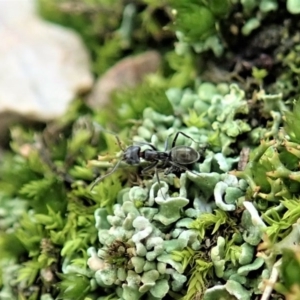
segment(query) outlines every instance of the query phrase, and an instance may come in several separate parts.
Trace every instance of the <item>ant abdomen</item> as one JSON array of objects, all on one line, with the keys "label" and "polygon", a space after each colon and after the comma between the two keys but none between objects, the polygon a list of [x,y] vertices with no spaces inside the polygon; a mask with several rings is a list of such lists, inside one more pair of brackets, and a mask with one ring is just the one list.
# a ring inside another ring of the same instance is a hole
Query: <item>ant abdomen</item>
[{"label": "ant abdomen", "polygon": [[186,165],[192,164],[196,162],[200,159],[200,154],[194,149],[190,147],[186,146],[177,146],[173,148],[172,148],[170,153],[171,157],[171,160],[175,163],[179,164]]}]

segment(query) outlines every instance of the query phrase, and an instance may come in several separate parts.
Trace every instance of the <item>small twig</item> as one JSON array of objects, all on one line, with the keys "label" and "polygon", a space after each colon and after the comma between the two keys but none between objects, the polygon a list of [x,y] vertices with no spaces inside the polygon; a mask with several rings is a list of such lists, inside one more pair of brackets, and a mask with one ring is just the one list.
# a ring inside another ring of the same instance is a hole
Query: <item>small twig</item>
[{"label": "small twig", "polygon": [[253,203],[248,201],[244,201],[243,204],[244,206],[250,214],[253,225],[256,225],[262,227],[266,227],[265,223],[263,221],[259,215],[257,210],[253,204]]},{"label": "small twig", "polygon": [[270,297],[273,290],[273,288],[277,281],[279,275],[278,268],[281,265],[282,261],[280,258],[273,266],[272,271],[270,277],[266,282],[266,285],[264,291],[262,295],[261,300],[268,300]]}]

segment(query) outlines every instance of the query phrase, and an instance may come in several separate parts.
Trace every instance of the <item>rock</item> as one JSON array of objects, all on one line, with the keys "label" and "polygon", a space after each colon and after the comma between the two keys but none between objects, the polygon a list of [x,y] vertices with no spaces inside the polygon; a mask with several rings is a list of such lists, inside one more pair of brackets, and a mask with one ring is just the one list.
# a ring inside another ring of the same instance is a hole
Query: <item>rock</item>
[{"label": "rock", "polygon": [[47,121],[60,117],[67,109],[69,104],[77,94],[87,91],[92,87],[93,79],[90,69],[88,54],[79,36],[73,31],[57,25],[44,21],[36,15],[35,0],[1,0],[0,5],[0,58],[0,138],[6,130],[11,120],[30,119],[30,120]]},{"label": "rock", "polygon": [[147,52],[134,56],[126,58],[117,63],[111,68],[102,76],[98,79],[86,103],[93,108],[97,109],[102,107],[109,103],[111,94],[113,91],[121,89],[125,87],[133,87],[137,85],[142,82],[146,75],[158,71],[161,61],[161,57],[159,53],[155,51],[147,51]]}]

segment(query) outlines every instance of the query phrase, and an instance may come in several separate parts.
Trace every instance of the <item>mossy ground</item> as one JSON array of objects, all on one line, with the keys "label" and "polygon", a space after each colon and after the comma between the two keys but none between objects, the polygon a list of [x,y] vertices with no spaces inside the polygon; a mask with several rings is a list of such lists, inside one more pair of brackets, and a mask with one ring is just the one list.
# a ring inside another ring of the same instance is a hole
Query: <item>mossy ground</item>
[{"label": "mossy ground", "polygon": [[[106,110],[94,111],[85,105],[84,98],[75,100],[67,114],[59,120],[34,128],[15,126],[11,128],[11,139],[0,165],[0,270],[0,299],[118,299],[113,288],[99,286],[95,272],[87,266],[89,247],[101,248],[94,212],[98,209],[106,209],[106,215],[114,216],[115,203],[121,203],[127,187],[140,186],[149,192],[156,178],[140,176],[141,167],[121,168],[101,183],[91,193],[90,186],[94,179],[112,165],[119,150],[113,135],[107,132],[113,128],[122,141],[143,140],[153,143],[162,150],[166,136],[179,130],[184,131],[201,142],[210,146],[196,170],[202,174],[201,180],[187,172],[186,195],[191,203],[177,213],[182,217],[188,217],[194,220],[190,228],[198,232],[201,249],[186,248],[172,253],[174,261],[182,264],[187,281],[182,291],[169,293],[164,299],[212,299],[216,297],[233,297],[237,299],[256,299],[262,294],[267,299],[300,299],[299,264],[299,198],[300,186],[299,160],[300,156],[299,55],[300,26],[297,4],[293,1],[268,0],[262,1],[179,1],[108,1],[104,0],[60,1],[39,0],[39,9],[44,18],[74,29],[81,35],[91,55],[93,72],[98,77],[124,56],[155,48],[164,56],[161,73],[152,76],[139,86],[113,95],[113,102]],[[170,197],[177,197],[185,186],[179,176],[167,181]],[[211,210],[203,215],[199,204],[204,198]],[[242,187],[231,181],[234,177],[247,184]],[[133,199],[138,210],[144,205],[140,199]],[[244,161],[243,167],[237,171],[239,157]],[[104,229],[109,223],[105,222],[97,225]],[[236,208],[232,211],[226,210],[231,204]],[[125,14],[129,6],[132,14]],[[225,185],[226,193],[220,192]],[[170,225],[166,230],[173,232]]]}]

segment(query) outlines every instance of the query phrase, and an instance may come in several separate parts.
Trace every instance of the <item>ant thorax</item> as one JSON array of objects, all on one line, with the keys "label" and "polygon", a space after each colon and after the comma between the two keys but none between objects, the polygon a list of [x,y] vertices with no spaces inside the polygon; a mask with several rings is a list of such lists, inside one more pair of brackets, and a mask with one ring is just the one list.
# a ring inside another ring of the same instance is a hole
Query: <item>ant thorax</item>
[{"label": "ant thorax", "polygon": [[145,160],[150,162],[159,161],[163,161],[168,160],[169,156],[169,152],[162,151],[158,151],[150,149],[147,149],[143,152],[141,152],[141,158],[145,159]]}]

